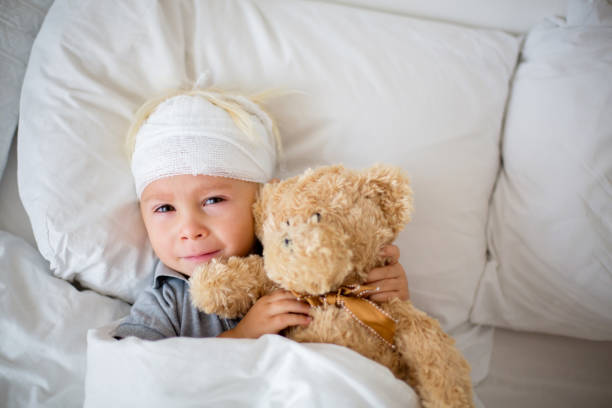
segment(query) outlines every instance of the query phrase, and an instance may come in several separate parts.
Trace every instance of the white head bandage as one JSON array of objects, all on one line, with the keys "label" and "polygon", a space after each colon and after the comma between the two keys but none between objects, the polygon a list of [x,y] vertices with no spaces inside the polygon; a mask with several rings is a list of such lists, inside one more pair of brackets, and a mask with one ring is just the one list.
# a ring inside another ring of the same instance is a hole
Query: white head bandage
[{"label": "white head bandage", "polygon": [[252,135],[248,135],[240,129],[226,110],[214,104],[201,95],[180,95],[172,97],[159,104],[142,125],[136,135],[131,167],[139,200],[145,187],[150,183],[160,178],[186,174],[219,176],[254,182],[266,182],[272,178],[277,160],[277,150],[276,139],[271,118],[255,103],[243,96],[216,94],[211,92],[216,98],[239,105],[251,118]]}]

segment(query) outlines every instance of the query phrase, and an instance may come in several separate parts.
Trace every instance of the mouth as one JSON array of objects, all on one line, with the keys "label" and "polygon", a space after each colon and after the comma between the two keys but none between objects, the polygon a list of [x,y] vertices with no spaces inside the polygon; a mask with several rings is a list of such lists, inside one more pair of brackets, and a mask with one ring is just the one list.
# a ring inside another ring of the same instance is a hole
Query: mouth
[{"label": "mouth", "polygon": [[182,257],[182,259],[189,262],[193,262],[198,263],[207,262],[219,255],[220,255],[221,251],[222,250],[215,250],[217,251],[206,252],[194,255]]}]

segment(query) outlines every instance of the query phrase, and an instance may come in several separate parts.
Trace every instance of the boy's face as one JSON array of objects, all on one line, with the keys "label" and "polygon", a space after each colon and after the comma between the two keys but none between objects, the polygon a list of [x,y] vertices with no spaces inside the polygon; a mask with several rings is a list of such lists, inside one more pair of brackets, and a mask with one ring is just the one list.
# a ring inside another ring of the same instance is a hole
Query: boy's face
[{"label": "boy's face", "polygon": [[252,207],[259,184],[255,183],[220,177],[201,175],[180,175],[158,179],[146,186],[142,194],[140,208],[149,239],[156,254],[165,265],[189,277],[196,266],[219,256],[244,256],[249,254],[255,242]]}]

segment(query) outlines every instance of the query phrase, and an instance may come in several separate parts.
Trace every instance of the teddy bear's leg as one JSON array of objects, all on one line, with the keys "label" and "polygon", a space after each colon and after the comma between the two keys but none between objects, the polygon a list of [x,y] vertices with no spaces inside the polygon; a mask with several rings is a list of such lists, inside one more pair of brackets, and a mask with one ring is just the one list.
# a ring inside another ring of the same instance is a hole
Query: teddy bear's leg
[{"label": "teddy bear's leg", "polygon": [[398,320],[395,337],[396,347],[408,369],[408,378],[404,379],[411,384],[421,399],[424,408],[441,407],[473,407],[472,386],[470,375],[470,366],[454,344],[454,340],[443,331],[438,322],[413,306],[409,301],[405,302],[396,299],[390,302],[390,311]]},{"label": "teddy bear's leg", "polygon": [[210,314],[216,314],[225,318],[234,318],[244,316],[255,302],[270,289],[271,283],[264,272],[262,256],[254,255],[246,257],[231,257],[227,259],[215,259],[196,268],[190,279],[190,291],[193,304],[199,309]]}]

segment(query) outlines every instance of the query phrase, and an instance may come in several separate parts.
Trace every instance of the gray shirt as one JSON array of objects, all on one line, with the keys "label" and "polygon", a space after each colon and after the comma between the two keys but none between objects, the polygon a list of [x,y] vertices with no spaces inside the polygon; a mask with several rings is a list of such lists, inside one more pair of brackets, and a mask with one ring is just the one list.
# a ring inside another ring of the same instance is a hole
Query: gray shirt
[{"label": "gray shirt", "polygon": [[147,340],[157,340],[170,337],[214,337],[236,326],[240,319],[224,319],[212,314],[207,314],[200,311],[192,305],[189,290],[189,282],[185,276],[167,267],[163,263],[158,262],[154,275],[153,285],[142,292],[132,307],[130,313],[119,325],[112,334],[115,338],[122,338],[132,336]]}]

